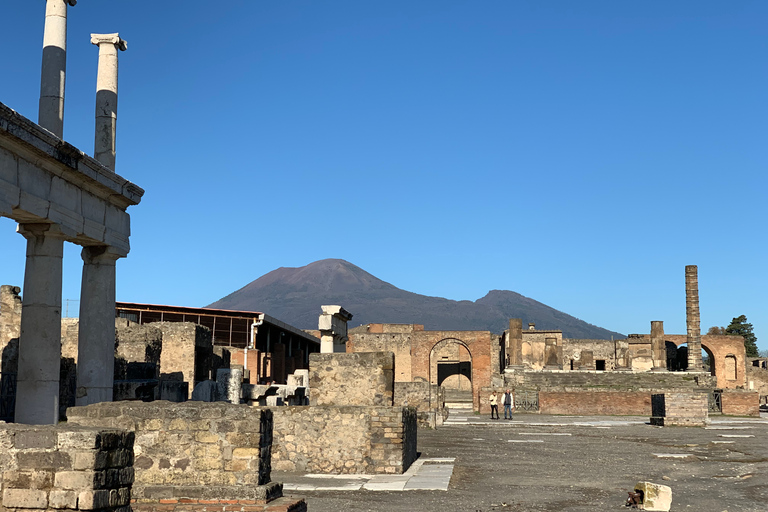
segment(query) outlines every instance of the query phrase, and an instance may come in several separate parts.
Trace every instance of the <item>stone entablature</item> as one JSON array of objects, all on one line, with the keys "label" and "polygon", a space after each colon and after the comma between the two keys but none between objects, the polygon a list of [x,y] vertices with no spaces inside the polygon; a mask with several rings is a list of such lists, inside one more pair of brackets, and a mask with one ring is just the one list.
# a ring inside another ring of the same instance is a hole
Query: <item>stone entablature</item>
[{"label": "stone entablature", "polygon": [[129,253],[130,223],[126,208],[139,203],[144,192],[141,188],[119,176],[73,146],[59,139],[46,130],[0,103],[0,216],[10,217],[20,223],[53,223],[59,226],[64,240],[84,246],[109,245],[123,257]]},{"label": "stone entablature", "polygon": [[11,512],[20,512],[32,509],[53,511],[60,510],[70,510],[114,512],[130,512],[131,488],[134,480],[133,457],[134,433],[117,430],[67,426],[32,426],[13,424],[1,424],[0,432],[0,510]]}]

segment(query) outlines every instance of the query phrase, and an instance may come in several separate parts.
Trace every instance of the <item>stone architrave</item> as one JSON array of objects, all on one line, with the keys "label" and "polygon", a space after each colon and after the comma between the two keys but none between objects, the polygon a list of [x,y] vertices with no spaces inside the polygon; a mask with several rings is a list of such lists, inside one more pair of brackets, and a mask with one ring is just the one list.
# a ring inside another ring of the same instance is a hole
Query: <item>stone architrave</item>
[{"label": "stone architrave", "polygon": [[115,170],[116,147],[116,125],[118,97],[118,51],[125,51],[128,43],[115,34],[91,34],[91,43],[99,47],[99,54],[97,84],[94,158],[105,166],[113,171]]},{"label": "stone architrave", "polygon": [[81,289],[80,316],[78,343],[77,385],[76,405],[80,406],[113,400],[115,343],[115,323],[114,319],[115,303],[116,259],[126,255],[118,253],[106,246],[84,247],[81,253],[84,262]]},{"label": "stone architrave", "polygon": [[52,133],[60,139],[63,138],[64,93],[65,89],[66,67],[67,7],[76,5],[76,0],[47,0],[46,8],[42,63],[41,70],[41,82],[38,117],[38,124]]},{"label": "stone architrave", "polygon": [[667,360],[666,347],[665,343],[663,321],[651,321],[651,346],[653,365],[652,371],[666,371],[667,367]]},{"label": "stone architrave", "polygon": [[61,342],[61,316],[63,237],[57,226],[50,224],[20,224],[17,231],[27,239],[27,249],[20,333],[15,422],[27,424],[57,424],[59,417],[59,393]]},{"label": "stone architrave", "polygon": [[345,344],[348,339],[347,330],[347,323],[353,316],[342,307],[337,305],[325,305],[320,307],[322,308],[322,313],[319,318],[318,328],[321,334],[321,353],[345,352]]},{"label": "stone architrave", "polygon": [[686,301],[687,337],[688,355],[688,366],[687,371],[702,371],[703,367],[701,353],[700,313],[699,306],[698,281],[697,265],[687,265],[685,269]]}]

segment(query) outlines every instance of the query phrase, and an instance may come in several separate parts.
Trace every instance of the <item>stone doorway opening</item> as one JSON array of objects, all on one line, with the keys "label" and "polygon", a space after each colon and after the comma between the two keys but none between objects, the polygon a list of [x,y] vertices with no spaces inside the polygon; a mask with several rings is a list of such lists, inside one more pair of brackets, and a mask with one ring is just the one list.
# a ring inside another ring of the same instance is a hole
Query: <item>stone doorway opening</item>
[{"label": "stone doorway opening", "polygon": [[461,340],[453,339],[445,339],[435,344],[430,354],[430,383],[443,386],[446,390],[450,390],[472,392],[472,356],[467,346]]}]

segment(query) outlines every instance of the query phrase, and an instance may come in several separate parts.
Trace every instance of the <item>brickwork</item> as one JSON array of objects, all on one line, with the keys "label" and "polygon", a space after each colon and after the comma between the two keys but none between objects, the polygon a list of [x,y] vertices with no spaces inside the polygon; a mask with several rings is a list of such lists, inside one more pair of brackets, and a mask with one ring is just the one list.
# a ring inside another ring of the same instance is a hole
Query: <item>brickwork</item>
[{"label": "brickwork", "polygon": [[540,391],[539,396],[539,410],[541,414],[590,415],[609,415],[613,416],[632,415],[651,416],[651,393],[640,391],[592,391],[572,392]]},{"label": "brickwork", "polygon": [[506,385],[511,388],[518,387],[529,389],[568,391],[580,391],[595,388],[594,390],[655,391],[666,389],[695,388],[699,387],[710,388],[717,388],[717,378],[704,374],[691,374],[684,372],[646,372],[642,373],[626,372],[547,372],[525,371],[506,371],[505,376]]},{"label": "brickwork", "polygon": [[328,406],[338,405],[371,406],[392,406],[394,390],[394,369],[395,365],[394,354],[390,352],[371,352],[369,353],[314,353],[310,355],[309,379],[311,392],[309,405]]},{"label": "brickwork", "polygon": [[417,425],[415,408],[410,407],[315,406],[311,407],[280,407],[272,408],[274,415],[274,439],[272,451],[272,464],[275,470],[333,474],[402,474],[416,458]]},{"label": "brickwork", "polygon": [[708,414],[709,404],[709,398],[708,393],[699,391],[670,391],[662,393],[652,394],[652,409],[651,424],[661,426],[706,426],[709,422]]},{"label": "brickwork", "polygon": [[726,415],[745,416],[760,417],[759,406],[759,393],[755,391],[727,390],[723,390],[722,397],[722,413]]},{"label": "brickwork", "polygon": [[[701,335],[700,340],[701,346],[710,353],[715,365],[714,372],[716,376],[718,388],[726,389],[745,388],[747,384],[746,373],[746,355],[743,337],[734,335]],[[674,343],[677,347],[687,342],[687,335],[665,335],[665,340]],[[726,359],[729,355],[735,357],[735,376],[726,372]]]},{"label": "brickwork", "polygon": [[30,509],[41,510],[73,510],[111,512],[130,512],[131,488],[134,480],[133,459],[134,434],[125,431],[65,426],[34,426],[11,424],[1,424],[0,429],[0,510],[7,512],[19,512]]},{"label": "brickwork", "polygon": [[69,409],[69,422],[76,425],[116,427],[136,432],[135,452],[136,481],[133,494],[137,500],[155,501],[161,499],[219,499],[223,496],[233,499],[261,499],[264,503],[282,494],[276,484],[270,484],[272,433],[272,414],[271,410],[224,403],[187,402],[178,404],[161,401],[152,403],[132,402],[103,403]]}]

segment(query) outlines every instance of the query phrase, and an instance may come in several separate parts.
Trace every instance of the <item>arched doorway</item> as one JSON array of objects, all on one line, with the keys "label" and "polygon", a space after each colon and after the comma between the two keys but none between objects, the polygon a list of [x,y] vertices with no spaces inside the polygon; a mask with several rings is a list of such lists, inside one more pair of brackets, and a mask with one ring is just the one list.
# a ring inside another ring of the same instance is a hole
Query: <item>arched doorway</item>
[{"label": "arched doorway", "polygon": [[[687,371],[688,367],[688,343],[683,343],[677,346],[669,341],[665,342],[667,350],[668,364],[667,368],[671,371]],[[705,370],[715,377],[716,373],[716,362],[713,353],[707,346],[702,343],[701,348],[701,359]]]},{"label": "arched doorway", "polygon": [[446,390],[467,391],[472,391],[472,356],[466,344],[461,340],[449,338],[440,341],[434,345],[430,353],[430,383],[443,386]]}]

